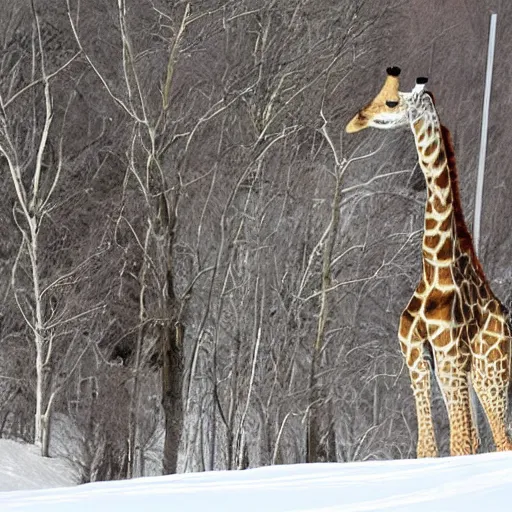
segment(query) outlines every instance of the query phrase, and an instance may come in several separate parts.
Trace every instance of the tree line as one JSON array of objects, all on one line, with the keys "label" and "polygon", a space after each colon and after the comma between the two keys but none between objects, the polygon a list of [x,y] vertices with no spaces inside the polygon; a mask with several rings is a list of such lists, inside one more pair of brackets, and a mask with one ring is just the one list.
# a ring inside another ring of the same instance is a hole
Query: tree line
[{"label": "tree line", "polygon": [[[402,458],[413,455],[416,428],[413,401],[396,339],[397,318],[418,278],[424,189],[412,146],[403,134],[375,134],[344,141],[343,125],[364,96],[372,93],[384,73],[383,54],[394,47],[405,61],[408,39],[397,46],[398,30],[408,28],[414,8],[396,12],[401,2],[281,0],[130,1],[33,1],[1,5],[0,144],[3,200],[1,204],[0,435],[37,443],[43,455],[64,454],[76,465],[81,481],[284,463]],[[492,270],[505,291],[512,277],[499,254]],[[465,149],[475,134],[453,130]],[[463,151],[465,165],[477,154]],[[440,429],[447,426],[439,406]],[[500,176],[490,186],[500,189]]]}]

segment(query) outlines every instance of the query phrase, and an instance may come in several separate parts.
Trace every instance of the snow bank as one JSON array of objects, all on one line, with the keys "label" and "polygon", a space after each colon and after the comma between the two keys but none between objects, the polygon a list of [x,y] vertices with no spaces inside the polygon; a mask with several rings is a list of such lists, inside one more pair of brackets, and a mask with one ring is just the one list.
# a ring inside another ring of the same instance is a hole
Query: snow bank
[{"label": "snow bank", "polygon": [[70,486],[76,483],[76,479],[69,465],[62,460],[50,458],[43,458],[38,455],[38,449],[34,446],[0,438],[0,491],[35,489]]},{"label": "snow bank", "polygon": [[512,453],[494,453],[474,456],[450,458],[340,464],[323,464],[268,467],[236,472],[217,472],[146,478],[128,481],[95,483],[71,488],[39,491],[0,493],[0,511],[31,512],[78,512],[149,511],[266,512],[280,512],[303,511],[315,512],[410,511],[418,512],[453,511],[511,510],[512,474]]}]

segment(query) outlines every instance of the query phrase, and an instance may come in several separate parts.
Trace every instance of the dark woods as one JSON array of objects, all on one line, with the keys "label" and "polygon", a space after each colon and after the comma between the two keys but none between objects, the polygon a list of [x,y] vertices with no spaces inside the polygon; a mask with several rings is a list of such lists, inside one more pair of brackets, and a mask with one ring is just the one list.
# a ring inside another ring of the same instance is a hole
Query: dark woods
[{"label": "dark woods", "polygon": [[[83,481],[173,472],[246,467],[283,463],[401,458],[413,456],[415,437],[414,405],[396,339],[397,318],[418,278],[424,190],[408,133],[371,133],[345,140],[341,133],[349,116],[373,94],[389,64],[401,64],[404,84],[418,75],[428,75],[443,119],[453,133],[465,216],[471,218],[485,61],[488,14],[478,1],[467,0],[436,10],[422,2],[272,0],[134,1],[25,1],[0,5],[0,166],[3,199],[0,203],[0,435],[38,443],[44,455],[62,455],[73,461]],[[507,118],[510,35],[504,30],[512,12],[499,5],[498,38],[481,257],[494,289],[505,299],[512,279],[508,256],[512,248],[505,219],[510,215],[509,122]],[[439,429],[447,426],[439,406]]]}]

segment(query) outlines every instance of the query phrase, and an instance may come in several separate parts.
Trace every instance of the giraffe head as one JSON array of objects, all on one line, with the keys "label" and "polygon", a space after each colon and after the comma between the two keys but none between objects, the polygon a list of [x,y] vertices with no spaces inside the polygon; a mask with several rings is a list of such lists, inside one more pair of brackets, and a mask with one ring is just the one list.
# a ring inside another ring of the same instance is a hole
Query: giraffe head
[{"label": "giraffe head", "polygon": [[432,103],[431,96],[423,90],[428,79],[422,77],[418,78],[415,86],[411,93],[404,93],[399,91],[399,80],[400,68],[396,67],[387,68],[387,77],[383,87],[374,99],[359,111],[346,126],[346,133],[353,133],[371,127],[382,129],[392,129],[409,124],[422,114],[423,110],[430,110],[428,103]]}]

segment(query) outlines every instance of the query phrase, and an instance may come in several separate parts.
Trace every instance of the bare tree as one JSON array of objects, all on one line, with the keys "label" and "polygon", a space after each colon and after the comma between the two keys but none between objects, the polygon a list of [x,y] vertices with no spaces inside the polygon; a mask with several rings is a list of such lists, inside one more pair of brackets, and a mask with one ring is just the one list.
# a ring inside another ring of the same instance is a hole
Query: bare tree
[{"label": "bare tree", "polygon": [[17,305],[28,328],[33,342],[35,367],[35,443],[41,447],[42,455],[48,455],[51,412],[56,396],[72,373],[85,349],[72,325],[86,315],[88,311],[73,311],[65,305],[65,293],[80,280],[87,265],[101,250],[94,250],[80,263],[66,269],[57,265],[52,273],[51,267],[54,263],[45,250],[44,238],[51,227],[57,205],[56,196],[58,192],[63,168],[63,156],[68,111],[72,106],[75,96],[73,92],[68,93],[59,104],[59,126],[55,125],[56,113],[55,97],[51,84],[70,66],[77,56],[73,55],[54,69],[49,69],[46,48],[48,34],[44,29],[36,7],[32,1],[30,10],[33,22],[33,29],[22,42],[25,53],[13,49],[3,61],[5,75],[11,78],[2,82],[0,125],[0,151],[5,159],[15,194],[15,200],[12,213],[21,237],[11,273],[11,286]]}]

